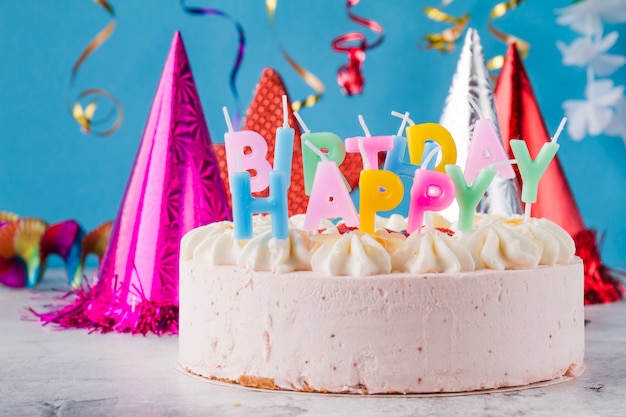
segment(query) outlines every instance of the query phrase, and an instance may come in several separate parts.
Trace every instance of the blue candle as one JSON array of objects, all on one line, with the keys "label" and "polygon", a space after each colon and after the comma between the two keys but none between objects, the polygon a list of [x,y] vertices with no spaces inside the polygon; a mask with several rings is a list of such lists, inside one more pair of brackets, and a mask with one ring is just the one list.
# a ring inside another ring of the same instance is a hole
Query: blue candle
[{"label": "blue candle", "polygon": [[287,186],[288,188],[291,182],[292,160],[295,133],[294,129],[287,126],[276,128],[276,134],[274,156],[274,170],[286,173],[286,180]]},{"label": "blue candle", "polygon": [[229,176],[232,199],[234,233],[235,239],[249,239],[253,237],[252,216],[256,213],[269,213],[272,217],[272,237],[285,240],[288,236],[287,186],[286,172],[274,170],[269,173],[269,196],[264,198],[254,198],[251,193],[251,181],[249,172],[231,172]]}]

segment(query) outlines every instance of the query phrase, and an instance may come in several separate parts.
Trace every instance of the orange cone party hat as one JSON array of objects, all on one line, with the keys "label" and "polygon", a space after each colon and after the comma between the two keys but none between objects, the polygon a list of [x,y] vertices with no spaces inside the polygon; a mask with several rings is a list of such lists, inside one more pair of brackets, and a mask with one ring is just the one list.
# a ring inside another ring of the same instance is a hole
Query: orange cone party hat
[{"label": "orange cone party hat", "polygon": [[[289,216],[305,213],[308,200],[304,190],[304,181],[301,142],[301,131],[292,111],[288,93],[280,76],[274,69],[265,68],[256,87],[252,101],[247,111],[243,129],[255,131],[265,138],[268,145],[268,153],[267,158],[273,166],[276,128],[282,126],[283,120],[283,111],[282,96],[286,95],[288,99],[288,123],[295,131],[295,137],[293,149],[291,183],[288,192]],[[348,153],[340,169],[352,188],[357,187],[362,163],[360,155]],[[221,177],[226,186],[229,202],[231,201],[226,162],[225,145],[216,143],[213,147],[219,163]],[[255,197],[268,196],[268,189],[258,193],[254,193]]]},{"label": "orange cone party hat", "polygon": [[[586,228],[557,156],[546,169],[539,184],[537,199],[531,208],[533,217],[550,219],[561,226],[572,236],[576,243],[577,253],[583,260],[585,271],[585,304],[610,302],[619,300],[625,289],[612,274],[610,269],[602,264],[597,246],[594,232]],[[531,156],[535,157],[545,143],[551,140],[532,89],[528,76],[515,46],[510,45],[495,88],[495,102],[504,146],[511,158],[514,158],[509,141],[511,139],[523,139],[527,145]],[[522,181],[519,171],[515,170],[520,185]]]}]

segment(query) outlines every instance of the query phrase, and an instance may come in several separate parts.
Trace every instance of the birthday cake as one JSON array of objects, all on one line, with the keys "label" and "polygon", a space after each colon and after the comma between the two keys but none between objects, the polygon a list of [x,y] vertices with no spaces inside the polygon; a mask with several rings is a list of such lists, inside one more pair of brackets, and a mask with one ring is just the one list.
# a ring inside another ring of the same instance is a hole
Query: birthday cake
[{"label": "birthday cake", "polygon": [[179,363],[186,372],[212,379],[257,388],[329,393],[358,393],[363,394],[463,392],[520,386],[580,374],[584,356],[583,271],[570,236],[556,224],[544,219],[503,218],[476,215],[472,232],[457,231],[441,217],[435,217],[427,228],[407,235],[405,219],[393,215],[389,221],[377,220],[375,233],[365,233],[342,224],[324,223],[318,231],[304,231],[302,215],[290,218],[287,239],[272,238],[270,216],[254,216],[254,234],[250,240],[236,240],[232,222],[219,222],[192,230],[181,241],[180,274],[180,334]]}]

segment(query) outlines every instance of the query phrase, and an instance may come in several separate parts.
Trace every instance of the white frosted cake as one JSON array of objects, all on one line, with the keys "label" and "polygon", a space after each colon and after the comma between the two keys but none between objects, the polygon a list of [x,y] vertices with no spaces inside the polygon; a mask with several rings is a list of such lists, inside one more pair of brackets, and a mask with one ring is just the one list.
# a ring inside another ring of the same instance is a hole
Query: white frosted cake
[{"label": "white frosted cake", "polygon": [[[235,241],[231,222],[216,223],[190,231],[181,242],[179,363],[187,372],[216,380],[260,388],[329,393],[405,393],[462,392],[518,386],[579,374],[584,360],[583,270],[571,237],[556,224],[540,218],[524,222],[521,217],[507,220],[484,216],[476,218],[474,232],[464,233],[431,229],[407,236],[389,229],[402,230],[402,221],[392,220],[373,235],[330,225],[318,233],[307,233],[300,228],[301,218],[290,219],[289,240],[272,239],[268,217],[256,217],[255,236],[249,241]],[[451,227],[441,219],[435,220],[440,226]]]}]

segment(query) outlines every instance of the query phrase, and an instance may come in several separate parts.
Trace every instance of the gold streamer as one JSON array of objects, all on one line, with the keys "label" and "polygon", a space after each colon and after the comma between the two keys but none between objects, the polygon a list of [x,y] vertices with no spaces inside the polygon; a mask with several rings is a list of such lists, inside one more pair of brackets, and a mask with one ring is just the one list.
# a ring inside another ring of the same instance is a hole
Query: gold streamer
[{"label": "gold streamer", "polygon": [[[530,48],[530,44],[522,39],[513,35],[507,34],[497,29],[493,24],[495,20],[503,16],[511,10],[516,8],[519,5],[525,1],[523,0],[509,0],[509,1],[497,3],[491,11],[490,10],[488,27],[491,33],[497,38],[508,45],[515,44],[520,54],[521,59],[528,55]],[[487,63],[487,68],[492,71],[500,69],[503,65],[504,61],[504,55],[497,55],[489,60]]]},{"label": "gold streamer", "polygon": [[455,25],[453,27],[446,29],[441,32],[426,34],[423,38],[426,42],[425,49],[436,49],[443,53],[448,53],[454,51],[457,41],[465,29],[471,17],[469,13],[459,17],[455,17],[442,11],[441,8],[445,7],[450,4],[454,0],[444,0],[440,7],[427,6],[423,8],[426,17],[434,21],[447,23]]},{"label": "gold streamer", "polygon": [[[84,133],[92,133],[98,136],[106,136],[111,134],[119,128],[123,119],[123,108],[119,100],[105,90],[96,88],[91,88],[83,91],[79,94],[75,103],[71,106],[68,98],[67,108],[71,115],[79,125]],[[78,71],[86,59],[111,36],[116,26],[114,9],[106,0],[92,0],[109,13],[111,20],[92,40],[83,51],[73,66],[68,88],[68,94],[70,93],[75,82]],[[107,100],[112,103],[113,107],[109,113],[98,120],[94,119],[99,97]],[[113,114],[116,114],[116,118],[111,127],[102,131],[94,131],[92,126],[104,123],[109,120]],[[84,107],[79,100],[89,96],[95,97]]]},{"label": "gold streamer", "polygon": [[303,107],[312,107],[321,99],[325,91],[325,86],[316,76],[301,66],[290,56],[279,41],[276,33],[274,21],[275,13],[277,6],[278,0],[266,0],[266,8],[271,27],[277,40],[278,45],[282,55],[308,86],[315,91],[315,94],[311,94],[302,100],[293,101],[291,106],[293,111],[298,111]]}]

